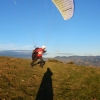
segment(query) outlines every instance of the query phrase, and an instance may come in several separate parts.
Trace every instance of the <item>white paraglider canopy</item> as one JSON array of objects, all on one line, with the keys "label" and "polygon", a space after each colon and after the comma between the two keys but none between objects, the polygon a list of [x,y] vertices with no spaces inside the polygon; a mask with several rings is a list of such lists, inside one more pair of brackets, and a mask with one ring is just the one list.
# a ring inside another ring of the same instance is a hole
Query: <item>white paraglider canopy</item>
[{"label": "white paraglider canopy", "polygon": [[58,9],[63,17],[65,19],[63,20],[68,20],[69,19],[73,16],[74,10],[74,4],[73,0],[52,0],[52,1]]}]

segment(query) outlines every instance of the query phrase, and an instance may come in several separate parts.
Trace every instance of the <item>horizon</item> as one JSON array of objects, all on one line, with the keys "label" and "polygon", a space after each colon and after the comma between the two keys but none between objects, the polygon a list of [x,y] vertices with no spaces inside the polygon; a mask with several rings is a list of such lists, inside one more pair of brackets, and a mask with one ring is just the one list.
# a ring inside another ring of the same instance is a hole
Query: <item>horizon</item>
[{"label": "horizon", "polygon": [[[0,56],[6,56],[15,57],[26,58],[30,58],[31,60],[32,50],[0,50]],[[43,58],[51,58],[64,57],[96,57],[100,56],[100,55],[95,56],[91,55],[60,55],[56,53],[56,56],[50,57],[52,56],[47,56],[50,54],[46,53],[44,55],[43,53]]]}]

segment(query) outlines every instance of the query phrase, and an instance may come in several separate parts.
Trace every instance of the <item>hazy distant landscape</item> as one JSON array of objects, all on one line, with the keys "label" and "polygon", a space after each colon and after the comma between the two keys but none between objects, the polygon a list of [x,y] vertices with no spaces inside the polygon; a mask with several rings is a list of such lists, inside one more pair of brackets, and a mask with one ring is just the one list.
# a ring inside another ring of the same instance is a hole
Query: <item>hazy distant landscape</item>
[{"label": "hazy distant landscape", "polygon": [[0,56],[7,56],[21,58],[27,58],[31,59],[31,57],[32,51],[30,50],[4,50],[0,51]]},{"label": "hazy distant landscape", "polygon": [[76,64],[87,66],[95,66],[100,67],[100,56],[74,56],[64,57],[66,56],[61,57],[57,56],[59,57],[55,57],[55,59],[65,62],[70,62],[71,61],[75,63]]},{"label": "hazy distant landscape", "polygon": [[[99,67],[100,65],[100,56],[68,56],[70,57],[64,56],[57,56],[52,59],[55,59],[59,60],[65,63],[72,62],[76,64],[87,66],[95,66]],[[0,51],[0,56],[7,56],[19,58],[24,58],[31,59],[31,57],[32,51],[30,50],[2,50],[4,51]],[[46,60],[51,58],[48,58],[44,56],[45,61]]]}]

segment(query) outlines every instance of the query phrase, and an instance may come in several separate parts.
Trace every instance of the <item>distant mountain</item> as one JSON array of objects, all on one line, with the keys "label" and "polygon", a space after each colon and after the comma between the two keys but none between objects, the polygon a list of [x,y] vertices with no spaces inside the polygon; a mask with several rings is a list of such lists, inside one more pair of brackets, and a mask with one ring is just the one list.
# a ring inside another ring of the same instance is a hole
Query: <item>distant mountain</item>
[{"label": "distant mountain", "polygon": [[72,61],[76,64],[88,66],[96,66],[100,67],[100,56],[71,56],[67,57],[65,56],[59,57],[61,56],[57,56],[53,59],[56,59],[64,62],[65,63],[71,62]]},{"label": "distant mountain", "polygon": [[32,51],[30,50],[3,50],[1,51],[0,52],[0,56],[7,56],[19,58],[27,58],[31,59]]}]

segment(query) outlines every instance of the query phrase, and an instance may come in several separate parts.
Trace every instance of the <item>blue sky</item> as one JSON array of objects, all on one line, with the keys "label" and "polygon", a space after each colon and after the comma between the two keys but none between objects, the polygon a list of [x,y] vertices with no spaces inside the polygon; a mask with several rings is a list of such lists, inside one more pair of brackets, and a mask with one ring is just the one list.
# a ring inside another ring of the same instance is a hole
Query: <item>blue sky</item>
[{"label": "blue sky", "polygon": [[0,0],[0,50],[30,50],[34,49],[34,45],[41,47],[42,45],[46,45],[47,49],[47,55],[48,57],[59,56],[80,55],[79,56],[91,55],[95,56],[100,55],[100,0],[74,0],[75,4],[75,9],[74,14],[72,18],[68,20],[64,20],[58,10],[52,2],[52,0]]}]

